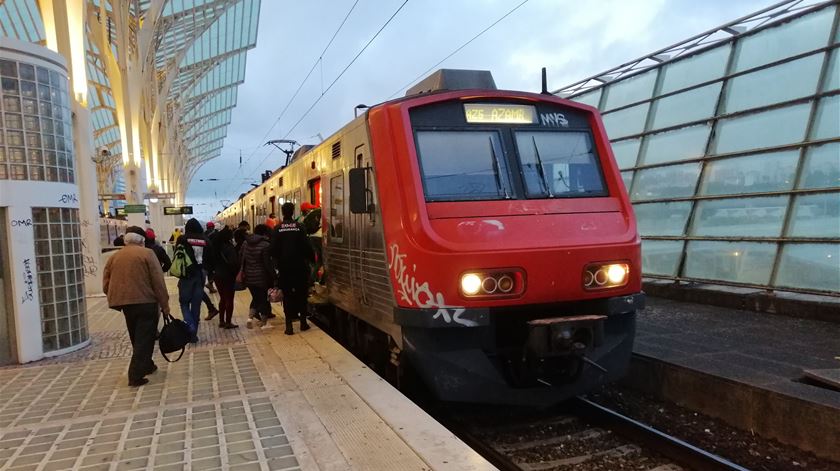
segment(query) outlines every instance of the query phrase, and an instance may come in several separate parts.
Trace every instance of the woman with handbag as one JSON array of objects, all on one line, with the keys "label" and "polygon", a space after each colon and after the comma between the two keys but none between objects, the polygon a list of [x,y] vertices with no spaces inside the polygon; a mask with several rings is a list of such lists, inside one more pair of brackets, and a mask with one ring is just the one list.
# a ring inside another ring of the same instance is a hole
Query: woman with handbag
[{"label": "woman with handbag", "polygon": [[212,247],[215,261],[214,280],[220,299],[218,308],[220,312],[219,327],[227,329],[239,328],[239,326],[232,323],[232,319],[234,304],[236,278],[241,266],[239,258],[233,243],[233,232],[230,228],[226,227],[215,235]]},{"label": "woman with handbag", "polygon": [[268,291],[274,284],[275,273],[274,266],[270,253],[270,229],[265,224],[259,224],[254,229],[254,234],[249,237],[243,245],[241,254],[242,260],[241,279],[252,295],[252,300],[250,304],[249,317],[246,326],[252,328],[255,320],[264,328],[269,328],[268,319],[271,312],[271,308],[268,297]]}]

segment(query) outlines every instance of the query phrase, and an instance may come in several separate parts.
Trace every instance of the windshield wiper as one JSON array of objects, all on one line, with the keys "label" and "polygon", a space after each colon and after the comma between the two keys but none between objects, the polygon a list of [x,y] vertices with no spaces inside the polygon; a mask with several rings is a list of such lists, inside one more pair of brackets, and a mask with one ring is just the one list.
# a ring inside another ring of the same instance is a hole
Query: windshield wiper
[{"label": "windshield wiper", "polygon": [[537,144],[536,145],[535,136],[532,136],[532,141],[534,149],[536,159],[537,163],[537,169],[541,179],[542,184],[546,192],[550,197],[554,197],[554,195],[550,188],[546,179],[543,166]]},{"label": "windshield wiper", "polygon": [[503,186],[501,181],[500,168],[494,147],[492,136],[488,137],[490,147],[491,155],[497,188],[500,193],[504,193],[506,199],[510,198],[506,187]]}]

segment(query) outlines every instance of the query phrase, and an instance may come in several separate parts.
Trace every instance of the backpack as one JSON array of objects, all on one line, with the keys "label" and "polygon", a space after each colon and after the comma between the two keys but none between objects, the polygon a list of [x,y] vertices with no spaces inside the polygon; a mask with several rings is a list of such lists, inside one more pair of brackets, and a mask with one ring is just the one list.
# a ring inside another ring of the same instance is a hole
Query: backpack
[{"label": "backpack", "polygon": [[[186,323],[179,319],[176,319],[170,315],[163,314],[164,325],[160,331],[158,338],[159,348],[163,357],[169,362],[177,362],[182,356],[184,351],[192,336],[189,328]],[[175,360],[171,360],[167,357],[167,353],[172,353],[180,350],[180,354]]]},{"label": "backpack", "polygon": [[194,264],[188,255],[184,246],[182,245],[177,245],[173,255],[172,263],[168,273],[178,278],[187,278],[189,267]]}]

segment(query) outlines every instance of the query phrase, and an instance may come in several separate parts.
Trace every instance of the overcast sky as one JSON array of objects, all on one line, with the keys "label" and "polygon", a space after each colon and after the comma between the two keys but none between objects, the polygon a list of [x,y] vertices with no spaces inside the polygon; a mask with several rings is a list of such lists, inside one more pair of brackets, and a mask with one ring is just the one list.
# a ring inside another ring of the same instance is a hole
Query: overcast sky
[{"label": "overcast sky", "polygon": [[[259,182],[259,173],[281,166],[283,154],[263,145],[265,140],[285,138],[316,145],[320,141],[318,134],[326,138],[352,119],[354,106],[361,103],[372,105],[405,93],[402,87],[523,1],[519,0],[409,0],[400,12],[303,120],[293,129],[305,112],[405,0],[360,0],[322,60],[280,120],[268,132],[356,0],[322,0],[296,1],[262,0],[257,46],[248,53],[245,82],[238,90],[238,106],[234,109],[222,155],[199,168],[186,194],[199,219],[206,220],[249,187],[248,181]],[[499,88],[539,92],[541,67],[548,67],[549,89],[558,89],[770,5],[773,0],[711,0],[700,2],[689,0],[596,0],[585,2],[565,0],[530,0],[500,23],[438,67],[490,70]],[[214,182],[198,181],[209,178],[220,179]],[[244,165],[238,164],[241,150]]]}]

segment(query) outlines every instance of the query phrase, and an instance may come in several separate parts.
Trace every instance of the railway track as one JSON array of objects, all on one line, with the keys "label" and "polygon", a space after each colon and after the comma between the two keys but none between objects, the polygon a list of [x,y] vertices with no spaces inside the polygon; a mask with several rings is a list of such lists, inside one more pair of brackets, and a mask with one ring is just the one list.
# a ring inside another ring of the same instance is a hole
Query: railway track
[{"label": "railway track", "polygon": [[471,408],[467,411],[455,411],[449,406],[435,406],[429,411],[459,437],[503,471],[541,471],[571,469],[580,470],[605,470],[624,469],[660,471],[673,471],[685,469],[719,471],[745,471],[743,467],[623,415],[583,398],[576,398],[564,406],[563,412],[553,412],[542,416],[534,414],[514,421],[505,413],[497,414],[481,408]]}]

